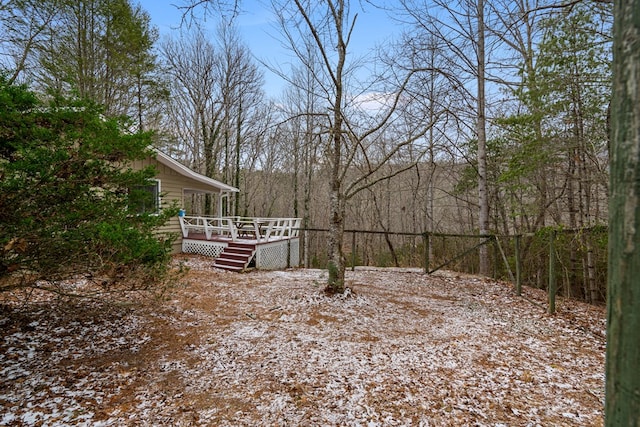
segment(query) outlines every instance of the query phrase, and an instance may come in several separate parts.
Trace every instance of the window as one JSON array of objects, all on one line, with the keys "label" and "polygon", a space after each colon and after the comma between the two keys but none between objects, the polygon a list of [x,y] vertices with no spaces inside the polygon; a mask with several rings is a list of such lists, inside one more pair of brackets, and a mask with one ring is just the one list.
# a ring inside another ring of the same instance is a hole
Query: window
[{"label": "window", "polygon": [[149,180],[147,185],[137,186],[129,190],[129,206],[130,210],[138,214],[148,213],[149,214],[159,214],[160,208],[160,180]]}]

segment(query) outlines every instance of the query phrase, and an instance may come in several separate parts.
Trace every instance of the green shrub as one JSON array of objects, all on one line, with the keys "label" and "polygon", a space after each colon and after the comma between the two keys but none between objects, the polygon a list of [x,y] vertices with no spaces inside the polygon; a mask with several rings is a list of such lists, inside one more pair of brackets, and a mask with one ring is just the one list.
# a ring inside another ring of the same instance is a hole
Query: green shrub
[{"label": "green shrub", "polygon": [[100,277],[100,283],[127,284],[130,273],[135,273],[136,281],[162,281],[167,269],[172,242],[175,237],[158,234],[156,230],[178,211],[173,207],[164,209],[158,214],[139,214],[129,207],[129,190],[144,185],[156,174],[154,169],[134,170],[130,167],[133,161],[146,158],[152,154],[149,149],[151,135],[147,133],[129,134],[120,131],[128,126],[125,121],[104,118],[99,107],[88,103],[57,100],[44,106],[24,87],[10,85],[0,76],[0,290],[34,286],[42,287],[81,275],[87,277]]}]

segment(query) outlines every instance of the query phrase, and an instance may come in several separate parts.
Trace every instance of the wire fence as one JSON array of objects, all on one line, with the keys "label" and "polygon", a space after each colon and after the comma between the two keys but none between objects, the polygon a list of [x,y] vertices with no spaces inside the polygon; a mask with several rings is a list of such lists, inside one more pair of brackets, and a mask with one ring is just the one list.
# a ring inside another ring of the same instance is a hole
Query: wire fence
[{"label": "wire fence", "polygon": [[[487,244],[491,273],[495,279],[511,281],[519,294],[522,285],[546,290],[549,295],[550,312],[554,310],[555,295],[559,295],[595,304],[603,304],[606,300],[607,254],[608,227],[599,226],[577,230],[546,228],[534,233],[519,235],[468,235],[462,234],[393,232],[362,230],[346,230],[343,245],[347,266],[404,267],[422,268],[427,274],[442,269],[472,274],[478,273],[480,247]],[[324,269],[328,263],[327,244],[329,231],[325,229],[308,228],[301,231],[304,266]]]}]

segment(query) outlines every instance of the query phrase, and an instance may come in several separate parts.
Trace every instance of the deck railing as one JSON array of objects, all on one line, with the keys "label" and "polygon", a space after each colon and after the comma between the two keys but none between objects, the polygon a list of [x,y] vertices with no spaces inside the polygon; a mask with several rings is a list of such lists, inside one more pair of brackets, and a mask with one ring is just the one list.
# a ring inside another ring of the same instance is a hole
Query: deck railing
[{"label": "deck railing", "polygon": [[207,240],[210,240],[221,237],[228,238],[234,241],[245,239],[255,240],[259,243],[296,237],[298,236],[301,218],[262,218],[233,216],[221,217],[195,216],[180,216],[179,219],[183,237],[188,238],[190,234],[195,234],[204,235]]}]

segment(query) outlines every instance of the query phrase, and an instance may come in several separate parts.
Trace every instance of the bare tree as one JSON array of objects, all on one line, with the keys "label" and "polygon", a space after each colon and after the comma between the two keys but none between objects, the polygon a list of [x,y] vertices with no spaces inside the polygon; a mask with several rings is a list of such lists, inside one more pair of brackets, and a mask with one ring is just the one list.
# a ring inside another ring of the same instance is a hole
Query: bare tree
[{"label": "bare tree", "polygon": [[[169,39],[163,43],[161,50],[165,63],[168,80],[172,81],[172,101],[171,112],[178,127],[167,130],[190,142],[186,161],[206,175],[231,183],[237,187],[241,187],[244,168],[243,161],[247,159],[246,152],[264,136],[264,118],[268,117],[263,108],[262,73],[253,61],[251,53],[240,38],[237,28],[231,23],[223,22],[219,25],[214,42],[209,41],[208,37],[198,26],[189,32],[184,31],[179,39]],[[242,210],[240,197],[223,206],[223,211],[229,214],[239,214]]]},{"label": "bare tree", "polygon": [[[485,70],[486,66],[485,35],[485,13],[484,0],[477,0],[477,7],[475,16],[476,24],[476,34],[477,72],[476,76],[477,86],[477,119],[476,123],[477,145],[478,189],[479,211],[479,233],[486,236],[489,232],[489,199],[487,185],[487,171],[486,96],[485,90],[486,74]],[[483,275],[489,275],[489,262],[488,249],[487,245],[481,245],[479,252],[479,273]]]},{"label": "bare tree", "polygon": [[[314,173],[318,167],[318,155],[319,147],[323,145],[322,140],[326,135],[322,130],[328,127],[327,118],[323,108],[325,104],[319,94],[321,89],[318,83],[314,78],[317,69],[321,69],[322,65],[318,60],[312,39],[307,37],[304,42],[306,51],[305,56],[307,60],[306,66],[294,67],[290,73],[290,84],[283,96],[283,121],[291,140],[291,145],[293,184],[293,205],[294,216],[302,218],[302,228],[306,230],[312,225],[311,199],[314,188],[313,182]],[[308,231],[304,231],[303,240],[303,252],[305,268],[310,265],[309,254],[309,246],[310,237]],[[286,75],[276,68],[275,73]]]},{"label": "bare tree", "polygon": [[243,163],[242,171],[243,175],[240,210],[236,212],[243,216],[268,216],[273,215],[281,217],[290,215],[290,205],[285,202],[291,199],[291,187],[283,177],[287,167],[290,149],[286,140],[288,133],[284,131],[278,126],[274,126],[280,119],[278,106],[274,100],[266,103],[262,103],[251,120],[251,124],[248,143],[243,145],[242,157]]},{"label": "bare tree", "polygon": [[[475,163],[477,175],[478,203],[478,229],[481,236],[489,234],[489,198],[487,178],[487,121],[486,117],[487,101],[485,86],[487,57],[486,48],[485,7],[484,0],[460,0],[453,2],[435,0],[428,5],[420,1],[403,0],[402,5],[411,22],[418,28],[441,42],[450,51],[451,69],[457,71],[454,75],[458,78],[460,85],[456,88],[474,101],[471,118],[475,124],[473,132],[477,145]],[[480,247],[480,274],[489,274],[489,259],[486,244]]]},{"label": "bare tree", "polygon": [[[241,39],[237,27],[231,22],[222,21],[218,28],[218,40],[220,56],[220,90],[222,106],[222,118],[224,125],[222,134],[224,149],[222,172],[223,179],[239,188],[241,183],[241,169],[243,147],[256,135],[252,128],[262,122],[260,115],[263,113],[262,106],[264,95],[262,88],[263,84],[263,74],[254,61],[251,52]],[[237,215],[240,211],[240,199],[238,194],[232,206],[227,207]]]},{"label": "bare tree", "polygon": [[[345,0],[325,0],[320,2],[303,0],[295,0],[292,6],[273,0],[272,4],[281,26],[283,35],[289,46],[304,66],[309,67],[309,58],[298,42],[308,36],[312,38],[315,49],[322,65],[322,69],[313,69],[313,77],[320,88],[327,110],[327,143],[324,147],[325,156],[329,169],[330,204],[328,250],[329,256],[328,267],[329,273],[327,289],[328,293],[342,293],[345,289],[344,279],[345,261],[343,250],[345,211],[348,200],[361,191],[413,167],[404,155],[424,136],[431,124],[410,129],[404,128],[400,138],[392,143],[383,137],[385,131],[399,125],[403,118],[399,108],[409,102],[403,96],[407,84],[413,75],[422,70],[412,70],[405,76],[399,78],[394,89],[378,94],[375,100],[370,92],[369,99],[377,102],[379,107],[374,114],[362,114],[362,93],[357,97],[353,64],[347,54],[351,37],[356,28],[357,14],[351,13],[349,2]],[[395,161],[404,165],[389,172],[384,166]]]},{"label": "bare tree", "polygon": [[[416,31],[406,30],[401,38],[391,51],[393,56],[388,59],[390,68],[408,71],[426,67],[427,71],[419,74],[406,88],[406,96],[412,99],[409,122],[414,125],[418,123],[433,123],[426,134],[428,167],[415,167],[415,186],[412,192],[415,197],[423,196],[424,200],[423,212],[419,227],[414,226],[412,232],[435,232],[437,227],[435,197],[437,189],[438,161],[447,150],[455,150],[455,146],[452,142],[458,137],[447,129],[458,127],[450,125],[458,120],[457,108],[464,103],[457,88],[460,84],[449,64],[450,60],[446,54],[446,44],[431,34],[418,30]],[[436,116],[439,110],[443,112],[440,117]],[[430,240],[430,253],[433,242]],[[415,217],[415,207],[412,211]]]},{"label": "bare tree", "polygon": [[198,30],[191,34],[183,33],[179,39],[167,39],[161,46],[167,79],[171,81],[171,102],[169,106],[172,127],[164,131],[175,136],[171,138],[185,142],[184,161],[193,168],[210,177],[218,177],[223,148],[220,139],[224,123],[222,119],[223,111],[219,86],[222,79],[220,72],[220,57],[213,44],[209,42],[202,31]]},{"label": "bare tree", "polygon": [[241,12],[241,0],[184,0],[182,4],[175,6],[182,15],[182,24],[190,27],[194,22],[197,27],[204,16],[221,16],[226,22],[232,22]]},{"label": "bare tree", "polygon": [[12,83],[20,78],[27,68],[34,51],[45,40],[58,11],[58,0],[53,0],[8,0],[0,2],[0,67],[8,73],[8,82]]}]

